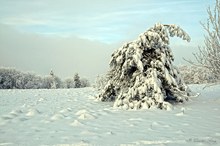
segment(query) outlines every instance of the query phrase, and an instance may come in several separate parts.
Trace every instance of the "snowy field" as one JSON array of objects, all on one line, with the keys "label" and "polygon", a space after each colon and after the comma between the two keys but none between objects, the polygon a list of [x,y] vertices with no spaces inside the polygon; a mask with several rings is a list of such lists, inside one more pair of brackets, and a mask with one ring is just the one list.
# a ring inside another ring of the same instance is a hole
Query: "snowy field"
[{"label": "snowy field", "polygon": [[105,103],[97,101],[92,97],[98,93],[93,88],[73,89],[39,90],[0,90],[0,146],[57,146],[104,145],[115,146],[119,145],[123,146],[142,145],[165,146],[177,146],[182,145],[187,146],[220,145],[220,86],[214,86],[210,88],[202,89],[203,85],[194,85],[190,88],[196,92],[201,92],[200,96],[192,99],[188,102],[180,105],[176,105],[172,111],[164,111],[156,109],[133,111],[125,111],[112,109],[112,103]]}]

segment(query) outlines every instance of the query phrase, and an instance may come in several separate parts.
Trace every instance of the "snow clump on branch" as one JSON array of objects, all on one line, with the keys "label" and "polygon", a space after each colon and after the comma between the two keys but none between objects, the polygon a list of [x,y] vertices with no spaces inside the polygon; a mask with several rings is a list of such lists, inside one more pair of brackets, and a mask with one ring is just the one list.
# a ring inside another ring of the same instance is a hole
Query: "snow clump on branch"
[{"label": "snow clump on branch", "polygon": [[156,108],[168,110],[172,108],[171,103],[176,102],[183,102],[187,100],[190,95],[190,91],[182,79],[178,70],[172,63],[174,59],[172,52],[169,46],[169,36],[176,36],[185,40],[189,42],[190,38],[188,34],[182,29],[176,25],[171,25],[155,24],[154,26],[145,32],[139,35],[137,39],[131,42],[126,43],[120,48],[113,53],[111,58],[110,65],[110,70],[107,75],[108,82],[97,98],[102,101],[114,101],[114,107],[119,107],[125,109],[141,109]]}]

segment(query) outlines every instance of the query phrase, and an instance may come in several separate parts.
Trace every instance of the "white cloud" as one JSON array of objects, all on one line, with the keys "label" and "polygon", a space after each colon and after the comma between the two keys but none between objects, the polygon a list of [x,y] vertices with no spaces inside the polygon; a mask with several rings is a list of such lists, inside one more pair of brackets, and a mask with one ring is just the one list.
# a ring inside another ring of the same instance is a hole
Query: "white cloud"
[{"label": "white cloud", "polygon": [[[116,1],[108,0],[104,1],[98,0],[91,1],[85,0],[78,1],[66,0],[63,1],[57,0],[52,1],[48,0],[31,1],[25,0],[19,1],[0,1],[0,23],[12,25],[18,29],[35,33],[48,35],[49,34],[55,34],[63,36],[72,36],[72,35],[90,39],[92,40],[96,39],[105,42],[111,42],[120,41],[134,36],[127,36],[126,32],[136,28],[136,32],[129,34],[135,34],[138,32],[142,31],[156,22],[175,23],[183,25],[190,25],[196,22],[200,21],[200,15],[203,15],[206,10],[200,7],[209,2],[203,0],[199,3],[193,0],[186,0],[176,1],[172,0],[166,1],[138,0],[140,1],[132,0],[128,1],[124,0]],[[195,25],[190,27],[194,29]]]},{"label": "white cloud", "polygon": [[49,21],[45,20],[36,19],[32,18],[28,18],[16,17],[11,17],[7,18],[3,18],[1,21],[2,24],[12,25],[16,25],[14,26],[19,25],[45,25],[49,23]]}]

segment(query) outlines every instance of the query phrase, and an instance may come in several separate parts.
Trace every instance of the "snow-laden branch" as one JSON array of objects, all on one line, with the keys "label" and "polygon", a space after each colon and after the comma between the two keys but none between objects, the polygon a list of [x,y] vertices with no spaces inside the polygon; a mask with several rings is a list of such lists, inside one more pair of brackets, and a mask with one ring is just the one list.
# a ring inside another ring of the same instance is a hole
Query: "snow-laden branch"
[{"label": "snow-laden branch", "polygon": [[169,46],[169,37],[177,36],[189,42],[190,38],[188,34],[182,29],[179,26],[171,24],[172,25],[165,25],[157,23],[153,27],[149,29],[145,32],[139,35],[137,39],[131,42],[126,43],[120,48],[113,53],[111,58],[110,65],[111,68],[108,74],[108,82],[101,92],[98,98],[102,101],[114,101],[114,107],[121,107],[125,109],[131,109],[150,108],[154,107],[168,110],[172,107],[169,101],[184,102],[190,96],[190,92],[180,76],[178,69],[174,67],[172,63],[174,59],[172,52]]}]

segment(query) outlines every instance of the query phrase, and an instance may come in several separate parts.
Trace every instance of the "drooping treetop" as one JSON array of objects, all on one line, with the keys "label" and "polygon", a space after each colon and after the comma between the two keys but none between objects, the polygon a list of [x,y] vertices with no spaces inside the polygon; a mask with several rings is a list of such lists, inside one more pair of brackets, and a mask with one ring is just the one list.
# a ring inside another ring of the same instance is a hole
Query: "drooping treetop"
[{"label": "drooping treetop", "polygon": [[131,42],[126,43],[120,48],[115,51],[112,55],[110,63],[110,70],[107,75],[108,82],[104,88],[101,92],[98,97],[101,101],[114,101],[114,107],[121,107],[124,109],[134,109],[157,108],[169,110],[172,106],[171,107],[171,103],[176,102],[183,102],[187,100],[190,95],[190,91],[182,79],[178,70],[173,64],[174,58],[171,50],[169,46],[169,37],[176,36],[185,40],[190,41],[189,35],[182,29],[176,25],[170,25],[156,24],[145,32],[139,35],[137,39]]}]

